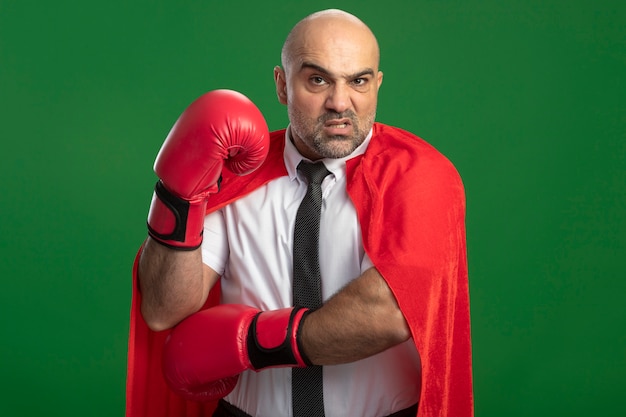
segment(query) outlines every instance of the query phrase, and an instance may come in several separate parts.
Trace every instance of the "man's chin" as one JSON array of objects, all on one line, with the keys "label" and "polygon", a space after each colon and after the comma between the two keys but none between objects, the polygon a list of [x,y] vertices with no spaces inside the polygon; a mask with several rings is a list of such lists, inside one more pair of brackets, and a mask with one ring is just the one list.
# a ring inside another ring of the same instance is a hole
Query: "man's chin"
[{"label": "man's chin", "polygon": [[318,152],[326,158],[338,159],[350,155],[358,146],[351,136],[339,135],[334,135],[329,137],[324,138],[324,143],[318,148]]}]

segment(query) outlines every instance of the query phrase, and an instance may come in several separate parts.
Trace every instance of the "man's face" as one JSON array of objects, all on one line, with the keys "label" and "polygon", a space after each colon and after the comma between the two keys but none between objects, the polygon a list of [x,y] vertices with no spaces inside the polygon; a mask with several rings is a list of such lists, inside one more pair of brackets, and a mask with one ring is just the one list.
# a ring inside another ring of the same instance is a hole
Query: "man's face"
[{"label": "man's face", "polygon": [[286,68],[274,70],[278,90],[283,89],[284,99],[280,101],[287,105],[292,137],[297,148],[306,157],[313,160],[324,158],[342,158],[353,152],[364,140],[375,120],[378,90],[382,81],[382,72],[378,71],[378,48],[363,33],[324,28],[325,30],[312,30],[302,41],[302,46],[298,48]]}]

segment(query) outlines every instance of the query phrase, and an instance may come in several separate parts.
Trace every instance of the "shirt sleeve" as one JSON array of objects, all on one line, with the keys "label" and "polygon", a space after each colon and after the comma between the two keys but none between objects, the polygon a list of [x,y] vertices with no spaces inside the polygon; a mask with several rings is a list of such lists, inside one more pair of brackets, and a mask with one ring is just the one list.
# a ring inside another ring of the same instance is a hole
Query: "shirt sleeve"
[{"label": "shirt sleeve", "polygon": [[373,262],[371,260],[367,254],[368,253],[364,253],[361,263],[361,273],[363,273],[367,270],[374,266]]},{"label": "shirt sleeve", "polygon": [[204,232],[202,245],[201,247],[203,263],[210,267],[220,275],[224,274],[226,263],[229,255],[228,242],[226,232],[226,228],[222,210],[218,210],[207,215],[204,220]]}]

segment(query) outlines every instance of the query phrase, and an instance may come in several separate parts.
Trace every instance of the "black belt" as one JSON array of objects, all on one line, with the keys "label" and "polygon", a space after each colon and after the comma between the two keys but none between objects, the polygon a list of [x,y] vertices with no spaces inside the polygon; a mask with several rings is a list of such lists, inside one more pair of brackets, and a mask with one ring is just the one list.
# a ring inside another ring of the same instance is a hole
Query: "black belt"
[{"label": "black belt", "polygon": [[[220,399],[217,408],[211,417],[253,417],[229,403],[222,399]],[[386,417],[414,417],[417,415],[418,405],[417,403],[407,408],[393,413]]]}]

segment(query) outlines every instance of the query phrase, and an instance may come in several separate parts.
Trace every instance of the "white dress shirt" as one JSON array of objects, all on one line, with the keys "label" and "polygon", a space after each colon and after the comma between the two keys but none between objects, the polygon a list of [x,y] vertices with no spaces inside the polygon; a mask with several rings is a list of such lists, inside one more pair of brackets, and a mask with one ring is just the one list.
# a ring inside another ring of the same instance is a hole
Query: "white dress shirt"
[{"label": "white dress shirt", "polygon": [[[275,180],[206,217],[202,248],[203,262],[222,275],[222,303],[241,303],[265,310],[272,310],[292,306],[292,251],[294,226],[297,209],[307,190],[307,181],[298,175],[296,167],[303,158],[290,140],[287,133],[284,157],[288,175]],[[374,356],[351,363],[324,367],[324,399],[326,416],[378,417],[387,415],[416,403],[419,397],[420,360],[413,341],[410,340]],[[320,227],[320,264],[323,300],[326,300],[373,265],[363,248],[360,228],[355,209],[346,191],[346,172],[345,161],[364,152],[371,138],[371,131],[363,144],[348,157],[340,159],[322,159],[331,174],[322,183],[323,200]],[[291,368],[273,368],[258,372],[248,371],[241,374],[237,387],[224,399],[252,416],[264,417],[291,416]]]}]

